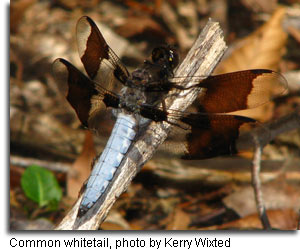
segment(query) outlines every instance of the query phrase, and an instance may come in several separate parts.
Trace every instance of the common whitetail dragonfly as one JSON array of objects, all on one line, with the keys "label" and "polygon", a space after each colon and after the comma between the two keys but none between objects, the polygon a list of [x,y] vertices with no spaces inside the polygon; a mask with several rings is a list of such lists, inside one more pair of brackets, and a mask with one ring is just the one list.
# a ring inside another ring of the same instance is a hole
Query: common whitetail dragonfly
[{"label": "common whitetail dragonfly", "polygon": [[[256,120],[244,116],[225,114],[227,113],[256,107],[270,101],[274,96],[269,94],[270,78],[274,84],[272,88],[276,88],[276,93],[282,94],[287,88],[286,80],[278,73],[271,70],[263,69],[248,70],[206,77],[192,77],[195,83],[188,87],[180,85],[180,78],[174,78],[173,72],[179,62],[178,52],[170,46],[163,46],[156,48],[152,51],[151,61],[145,60],[142,66],[130,74],[118,57],[108,45],[93,20],[86,16],[79,18],[76,28],[77,42],[80,57],[88,77],[66,60],[61,58],[56,59],[53,64],[53,73],[61,89],[67,92],[66,98],[75,110],[79,119],[84,126],[97,131],[102,118],[101,105],[112,108],[116,119],[115,125],[106,146],[101,155],[94,163],[92,172],[87,182],[85,192],[79,208],[78,216],[80,217],[92,207],[105,191],[133,141],[136,137],[139,129],[146,121],[165,122],[178,127],[184,134],[181,143],[184,147],[182,158],[187,159],[203,159],[223,155],[237,154],[236,143],[240,135],[240,128],[245,124],[255,124]],[[166,109],[165,99],[170,92],[186,90],[192,88],[201,88],[205,89],[205,95],[195,105],[197,112],[186,112]],[[104,87],[106,82],[110,81],[109,75],[124,86],[118,95]]]}]

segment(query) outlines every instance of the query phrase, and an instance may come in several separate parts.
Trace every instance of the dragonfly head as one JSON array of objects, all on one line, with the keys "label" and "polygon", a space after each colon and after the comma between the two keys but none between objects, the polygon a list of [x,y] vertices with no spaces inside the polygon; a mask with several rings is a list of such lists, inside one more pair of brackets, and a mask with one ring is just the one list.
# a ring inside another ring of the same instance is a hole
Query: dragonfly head
[{"label": "dragonfly head", "polygon": [[176,49],[169,45],[165,46],[161,46],[154,49],[153,48],[152,55],[152,59],[153,63],[163,65],[163,66],[171,69],[172,70],[178,65],[179,61],[179,57],[177,52]]}]

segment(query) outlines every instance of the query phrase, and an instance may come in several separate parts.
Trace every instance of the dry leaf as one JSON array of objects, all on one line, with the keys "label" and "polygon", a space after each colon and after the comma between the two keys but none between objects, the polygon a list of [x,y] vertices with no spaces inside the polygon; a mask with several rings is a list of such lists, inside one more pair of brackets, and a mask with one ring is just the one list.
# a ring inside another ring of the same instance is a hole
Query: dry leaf
[{"label": "dry leaf", "polygon": [[129,224],[127,222],[121,215],[120,213],[114,210],[112,211],[111,211],[105,220],[101,225],[101,229],[106,230],[130,230],[131,228]]},{"label": "dry leaf", "polygon": [[152,35],[153,36],[161,37],[163,38],[167,36],[167,34],[159,24],[149,17],[145,16],[133,16],[128,18],[124,24],[118,28],[118,32],[122,37],[126,37],[126,38],[142,34],[143,33],[148,33]]},{"label": "dry leaf", "polygon": [[[293,210],[291,209],[287,209],[285,210],[271,210],[267,211],[267,215],[270,221],[271,227],[275,229],[288,230],[296,230],[298,217],[297,213]],[[215,226],[203,228],[200,229],[203,230],[217,230],[237,228],[242,229],[263,229],[260,219],[259,219],[257,214],[253,214],[243,218],[224,224],[219,226]]]},{"label": "dry leaf", "polygon": [[[297,210],[300,206],[300,201],[299,197],[300,195],[300,191],[299,187],[294,186],[286,184],[282,184],[282,182],[276,181],[262,186],[262,191],[265,205],[267,209],[274,209],[272,210],[281,209],[292,209]],[[227,207],[233,210],[242,217],[252,214],[256,212],[256,208],[254,195],[252,187],[248,186],[240,189],[224,198],[223,201]]]},{"label": "dry leaf", "polygon": [[240,1],[249,9],[252,9],[250,10],[257,13],[261,12],[265,12],[269,13],[273,11],[276,7],[277,3],[277,0],[244,0]]},{"label": "dry leaf", "polygon": [[168,27],[175,35],[180,48],[183,50],[185,50],[191,47],[194,42],[194,38],[190,37],[187,32],[186,29],[178,17],[176,13],[168,1],[163,1],[161,7],[161,13],[163,13],[163,15],[161,15],[161,17]]},{"label": "dry leaf", "polygon": [[[278,70],[279,64],[284,51],[287,38],[287,34],[283,29],[281,24],[286,11],[285,8],[279,8],[273,15],[267,23],[266,23],[256,31],[247,37],[238,42],[237,49],[235,49],[229,57],[222,61],[216,70],[216,74],[231,72],[249,69],[256,69],[260,68],[267,69]],[[273,109],[272,105],[263,105],[262,107],[241,112],[239,114],[252,117],[261,121],[266,121],[270,119],[273,113]]]},{"label": "dry leaf", "polygon": [[9,199],[10,203],[10,207],[14,206],[15,207],[19,207],[21,206],[16,197],[16,192],[14,190],[10,190],[10,197]]},{"label": "dry leaf", "polygon": [[21,22],[23,18],[26,11],[31,5],[36,4],[37,1],[35,0],[19,0],[21,1],[13,2],[11,3],[10,12],[10,29],[11,33],[15,33],[18,32],[19,25]]},{"label": "dry leaf", "polygon": [[53,230],[54,226],[52,222],[49,220],[45,218],[40,218],[35,220],[23,219],[20,218],[16,219],[12,218],[10,222],[10,230],[16,231],[17,230],[40,230],[38,231],[45,230]]},{"label": "dry leaf", "polygon": [[287,39],[287,35],[282,26],[282,21],[285,14],[285,8],[279,8],[273,15],[270,20],[252,34],[238,42],[238,47],[240,48],[235,49],[233,53],[220,64],[216,71],[218,74],[222,73],[248,69],[255,68],[265,68],[275,70],[277,70],[279,62],[284,51],[285,44]]},{"label": "dry leaf", "polygon": [[91,165],[96,154],[95,148],[93,140],[93,136],[91,132],[87,130],[85,134],[85,140],[83,148],[81,153],[79,157],[77,158],[72,167],[71,172],[68,177],[67,182],[67,192],[68,196],[73,198],[77,198],[82,185],[86,180],[89,176],[91,169]]},{"label": "dry leaf", "polygon": [[174,211],[170,216],[170,223],[167,225],[166,230],[187,230],[191,220],[189,215],[183,211],[182,212],[181,208],[177,207]]}]

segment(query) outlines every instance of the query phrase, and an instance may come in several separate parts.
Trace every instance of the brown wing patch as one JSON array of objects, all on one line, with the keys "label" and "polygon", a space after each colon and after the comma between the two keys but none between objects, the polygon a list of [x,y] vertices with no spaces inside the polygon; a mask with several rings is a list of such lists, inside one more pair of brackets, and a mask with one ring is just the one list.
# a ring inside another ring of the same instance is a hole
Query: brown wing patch
[{"label": "brown wing patch", "polygon": [[248,70],[235,72],[213,76],[211,76],[199,83],[198,86],[206,89],[206,93],[197,101],[201,104],[196,104],[200,112],[219,113],[232,112],[256,107],[266,103],[275,97],[281,95],[287,88],[287,83],[284,77],[280,74],[271,70],[257,69],[259,70]]},{"label": "brown wing patch", "polygon": [[113,107],[117,108],[119,103],[119,98],[114,94],[104,89],[99,85],[92,81],[82,73],[74,66],[66,60],[59,58],[54,61],[53,66],[53,72],[57,82],[60,90],[66,97],[68,101],[75,110],[79,119],[84,126],[89,127],[89,121],[91,117],[95,117],[98,112],[100,112],[100,107],[102,102],[108,107]]},{"label": "brown wing patch", "polygon": [[104,67],[105,61],[109,63],[114,76],[123,83],[125,83],[129,75],[129,74],[126,68],[122,63],[119,58],[108,45],[105,40],[98,28],[91,18],[84,16],[79,19],[76,27],[77,39],[78,48],[80,57],[83,64],[87,73],[91,79],[101,79],[106,78],[97,75],[102,74],[108,75],[110,74],[101,71],[108,70],[107,63]]},{"label": "brown wing patch", "polygon": [[236,144],[237,139],[240,135],[240,129],[242,125],[249,123],[255,123],[256,121],[250,118],[240,116],[232,115],[216,115],[192,113],[188,115],[181,118],[181,121],[191,126],[191,129],[187,133],[185,137],[185,146],[186,150],[185,155],[181,158],[186,159],[202,159],[209,158],[221,155],[231,155],[237,153]]},{"label": "brown wing patch", "polygon": [[99,69],[102,59],[109,59],[108,51],[109,47],[106,42],[96,25],[89,17],[83,16],[78,20],[76,28],[76,35],[79,54],[86,71],[90,78],[94,79]]}]

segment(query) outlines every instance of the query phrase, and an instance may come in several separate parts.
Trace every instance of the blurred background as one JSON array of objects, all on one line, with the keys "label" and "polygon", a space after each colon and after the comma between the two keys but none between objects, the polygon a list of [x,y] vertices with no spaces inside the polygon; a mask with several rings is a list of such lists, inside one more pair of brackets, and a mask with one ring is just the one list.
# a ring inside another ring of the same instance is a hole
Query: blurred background
[{"label": "blurred background", "polygon": [[[87,1],[47,0],[14,0],[10,6],[10,227],[17,230],[36,229],[50,229],[61,220],[76,200],[80,188],[89,175],[93,158],[100,153],[105,145],[113,123],[104,121],[102,135],[96,136],[82,128],[76,114],[58,90],[51,71],[52,62],[59,57],[65,58],[83,71],[76,47],[75,27],[79,18],[84,15],[90,16],[97,24],[109,45],[131,71],[148,58],[153,48],[162,44],[171,44],[176,46],[182,60],[210,17],[219,22],[229,48],[214,73],[223,73],[246,69],[265,68],[277,71],[284,75],[289,84],[289,91],[269,105],[251,111],[248,115],[264,122],[275,120],[298,110],[300,106],[300,2],[296,0],[196,0],[116,1],[93,0]],[[185,162],[171,157],[158,151],[156,157],[145,165],[127,190],[114,205],[101,228],[109,230],[152,229],[239,229],[262,228],[257,216],[251,184],[251,154],[244,157],[220,158],[204,161]],[[264,148],[262,174],[263,192],[271,226],[280,229],[296,229],[300,204],[300,129],[295,129],[279,136]]]}]

